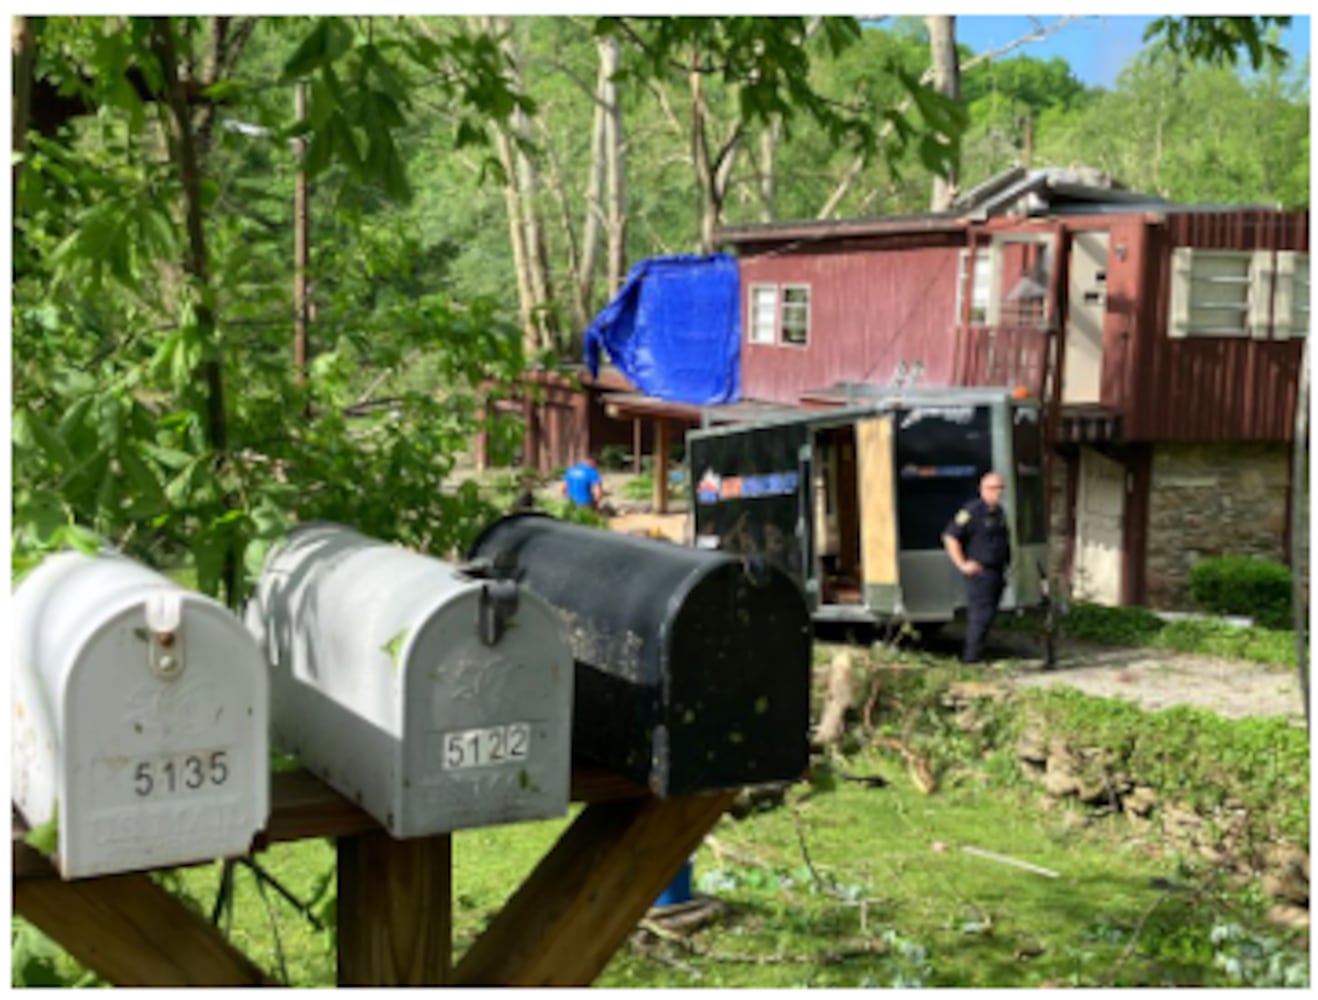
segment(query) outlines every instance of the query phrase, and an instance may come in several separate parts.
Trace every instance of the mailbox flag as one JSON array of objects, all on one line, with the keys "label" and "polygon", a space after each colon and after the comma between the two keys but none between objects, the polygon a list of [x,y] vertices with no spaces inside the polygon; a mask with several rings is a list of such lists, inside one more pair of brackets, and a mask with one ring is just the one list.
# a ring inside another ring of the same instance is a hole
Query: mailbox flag
[{"label": "mailbox flag", "polygon": [[622,288],[591,324],[584,336],[584,359],[593,376],[598,376],[601,352],[606,350],[613,363],[642,393],[661,399],[697,405],[733,403],[739,399],[740,309],[739,277],[736,258],[726,254],[661,256],[642,261],[632,268]]}]

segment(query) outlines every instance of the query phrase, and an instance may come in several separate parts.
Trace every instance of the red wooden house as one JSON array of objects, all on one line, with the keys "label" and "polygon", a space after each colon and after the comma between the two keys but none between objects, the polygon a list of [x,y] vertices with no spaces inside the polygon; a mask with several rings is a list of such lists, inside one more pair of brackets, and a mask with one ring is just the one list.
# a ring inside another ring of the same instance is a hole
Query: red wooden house
[{"label": "red wooden house", "polygon": [[1020,385],[1052,404],[1054,564],[1069,578],[1074,595],[1104,602],[1184,606],[1188,568],[1201,556],[1235,552],[1285,559],[1292,438],[1302,341],[1309,328],[1308,212],[1178,206],[1069,171],[1017,169],[979,186],[949,213],[897,218],[728,227],[717,235],[742,260],[742,393],[747,399],[801,406],[839,405],[854,384]]}]

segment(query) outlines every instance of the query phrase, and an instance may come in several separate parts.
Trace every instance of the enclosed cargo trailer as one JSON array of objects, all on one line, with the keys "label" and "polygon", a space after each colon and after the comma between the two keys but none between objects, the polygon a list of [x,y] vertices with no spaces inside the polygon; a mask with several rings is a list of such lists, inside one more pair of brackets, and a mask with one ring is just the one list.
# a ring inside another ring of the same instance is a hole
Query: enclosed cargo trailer
[{"label": "enclosed cargo trailer", "polygon": [[692,478],[695,546],[739,554],[764,556],[800,582],[816,620],[933,623],[950,621],[964,602],[964,587],[943,548],[941,534],[960,506],[978,495],[978,479],[991,468],[1003,474],[1013,553],[1002,610],[1041,608],[1046,590],[1047,549],[1041,408],[1037,400],[1017,399],[1006,389],[889,390],[859,405],[807,412],[763,422],[706,428],[688,433],[687,449]]}]

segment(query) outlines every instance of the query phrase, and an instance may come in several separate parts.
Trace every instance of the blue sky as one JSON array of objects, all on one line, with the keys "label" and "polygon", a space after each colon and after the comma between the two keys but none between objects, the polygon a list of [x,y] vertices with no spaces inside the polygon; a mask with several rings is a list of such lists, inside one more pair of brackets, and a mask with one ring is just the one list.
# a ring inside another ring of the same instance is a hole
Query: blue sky
[{"label": "blue sky", "polygon": [[[1059,56],[1069,62],[1077,78],[1087,85],[1111,87],[1123,66],[1142,46],[1142,32],[1153,16],[1113,15],[1080,18],[1066,25],[1042,42],[1035,42],[1014,50],[1011,54],[1024,54],[1043,59]],[[1037,23],[1052,24],[1062,19],[1055,15],[1033,17],[1010,15],[959,15],[956,22],[957,40],[978,53],[1005,45],[1029,33]],[[1282,34],[1281,43],[1291,54],[1293,64],[1299,64],[1310,51],[1310,19],[1306,16],[1294,16],[1291,25]]]}]

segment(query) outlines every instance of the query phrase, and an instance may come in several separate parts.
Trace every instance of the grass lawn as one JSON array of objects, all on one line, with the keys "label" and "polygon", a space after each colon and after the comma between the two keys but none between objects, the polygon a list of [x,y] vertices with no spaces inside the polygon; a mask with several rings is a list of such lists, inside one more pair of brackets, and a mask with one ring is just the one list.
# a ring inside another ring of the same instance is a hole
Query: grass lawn
[{"label": "grass lawn", "polygon": [[[621,950],[597,983],[605,987],[833,986],[1242,985],[1306,968],[1304,951],[1261,923],[1261,905],[1250,892],[1228,891],[1204,872],[1166,855],[1123,817],[1082,827],[1063,810],[1042,811],[1019,789],[991,788],[971,778],[925,797],[891,759],[863,756],[849,762],[857,773],[887,775],[890,785],[877,789],[850,782],[742,821],[724,818],[695,858],[696,887],[726,904],[720,920],[680,941],[642,935]],[[564,819],[458,833],[454,837],[454,951],[456,960],[569,821]],[[278,970],[278,940],[293,984],[329,986],[335,981],[332,941],[270,892],[277,937],[250,872],[238,871],[231,935],[236,944],[266,969]],[[275,846],[257,860],[300,898],[313,897],[334,859],[329,843],[317,841]],[[208,913],[220,878],[218,865],[181,872],[181,885]],[[991,851],[1059,873],[1055,879],[967,852],[966,845]]]}]

